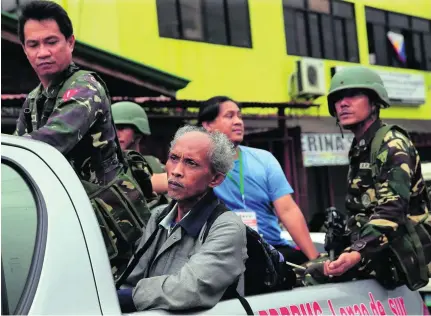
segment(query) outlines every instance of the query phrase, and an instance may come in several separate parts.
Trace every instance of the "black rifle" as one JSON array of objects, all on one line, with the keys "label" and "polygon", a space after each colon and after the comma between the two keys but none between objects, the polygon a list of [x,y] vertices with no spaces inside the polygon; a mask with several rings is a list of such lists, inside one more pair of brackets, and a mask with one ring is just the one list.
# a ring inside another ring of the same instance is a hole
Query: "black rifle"
[{"label": "black rifle", "polygon": [[325,226],[327,230],[325,237],[325,250],[328,251],[329,255],[331,261],[342,252],[345,247],[345,231],[346,219],[345,215],[340,212],[334,207],[330,207],[326,209],[326,217]]},{"label": "black rifle", "polygon": [[31,114],[31,112],[30,108],[25,108],[24,111],[24,116],[28,134],[32,132],[33,130]]}]

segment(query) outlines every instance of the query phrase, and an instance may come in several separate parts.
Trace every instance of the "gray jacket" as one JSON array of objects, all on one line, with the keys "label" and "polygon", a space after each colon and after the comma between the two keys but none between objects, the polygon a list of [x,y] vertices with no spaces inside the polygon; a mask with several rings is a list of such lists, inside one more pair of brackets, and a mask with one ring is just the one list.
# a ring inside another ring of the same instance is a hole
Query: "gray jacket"
[{"label": "gray jacket", "polygon": [[221,214],[213,223],[204,244],[202,240],[208,218],[216,208],[224,207],[211,190],[196,205],[172,230],[168,236],[169,227],[176,214],[173,201],[165,210],[154,211],[148,223],[143,237],[137,249],[142,247],[157,227],[157,222],[160,222],[158,231],[154,241],[141,258],[138,264],[132,272],[126,283],[134,287],[133,292],[133,301],[138,311],[152,309],[181,310],[199,307],[204,308],[210,308],[218,303],[228,286],[240,277],[238,292],[243,295],[243,276],[247,255],[245,226],[237,215],[230,211]]}]

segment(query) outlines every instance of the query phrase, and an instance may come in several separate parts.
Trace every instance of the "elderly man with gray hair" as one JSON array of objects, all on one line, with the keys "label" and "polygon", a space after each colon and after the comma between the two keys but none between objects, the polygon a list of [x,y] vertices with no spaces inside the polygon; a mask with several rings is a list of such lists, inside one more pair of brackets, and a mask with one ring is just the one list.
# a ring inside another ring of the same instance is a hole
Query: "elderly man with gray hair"
[{"label": "elderly man with gray hair", "polygon": [[[246,237],[246,229],[240,218],[226,208],[213,192],[213,188],[223,182],[227,173],[233,166],[234,149],[232,144],[224,134],[216,132],[210,133],[201,127],[185,126],[177,131],[172,142],[166,166],[168,181],[168,193],[173,201],[163,210],[154,210],[148,223],[143,237],[138,248],[148,247],[126,281],[128,287],[119,290],[118,295],[123,312],[141,311],[151,309],[178,310],[186,310],[194,308],[210,308],[218,303],[227,289],[233,284],[238,284],[237,291],[243,295],[243,275],[247,258]],[[211,227],[206,231],[207,226]]]}]

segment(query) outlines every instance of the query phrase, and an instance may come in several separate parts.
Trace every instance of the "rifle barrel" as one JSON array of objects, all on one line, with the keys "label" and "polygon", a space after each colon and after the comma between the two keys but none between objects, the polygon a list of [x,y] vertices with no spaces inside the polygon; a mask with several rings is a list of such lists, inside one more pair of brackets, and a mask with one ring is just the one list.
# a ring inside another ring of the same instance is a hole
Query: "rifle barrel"
[{"label": "rifle barrel", "polygon": [[25,108],[24,111],[24,115],[26,123],[27,131],[27,133],[31,133],[33,131],[31,115],[31,111],[30,108]]}]

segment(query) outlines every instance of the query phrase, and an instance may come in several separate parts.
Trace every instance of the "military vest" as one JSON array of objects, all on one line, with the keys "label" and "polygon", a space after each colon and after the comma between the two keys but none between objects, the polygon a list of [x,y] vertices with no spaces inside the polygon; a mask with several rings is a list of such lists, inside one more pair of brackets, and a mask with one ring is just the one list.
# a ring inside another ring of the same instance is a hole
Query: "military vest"
[{"label": "military vest", "polygon": [[[431,218],[429,217],[430,201],[422,174],[421,174],[424,185],[424,190],[420,196],[411,188],[411,195],[418,201],[410,203],[405,224],[399,226],[397,233],[390,237],[388,256],[384,259],[388,259],[394,267],[391,272],[394,286],[405,284],[412,291],[419,289],[427,284],[431,276],[431,272],[428,265],[431,261]],[[350,205],[354,205],[353,212],[353,216],[349,219],[351,231],[351,243],[357,239],[360,228],[367,223],[377,202],[375,190],[376,177],[380,171],[377,163],[377,159],[385,159],[384,155],[385,151],[379,153],[385,136],[390,130],[395,129],[403,134],[408,138],[408,133],[400,127],[395,125],[384,125],[377,130],[369,147],[369,154],[368,159],[362,159],[356,170],[356,178],[349,175],[350,181],[350,192],[358,192],[362,191],[362,194],[352,199]],[[355,222],[360,222],[358,227]]]},{"label": "military vest", "polygon": [[[116,154],[123,167],[113,180],[105,185],[98,185],[82,179],[79,170],[75,170],[87,193],[98,221],[108,254],[114,278],[118,277],[126,267],[133,255],[137,242],[142,235],[151,214],[144,194],[129,163],[123,154],[117,136],[116,140]],[[44,110],[40,118],[37,117],[38,111],[42,108],[37,99],[38,89],[33,90],[29,95],[28,109],[31,113],[31,128],[37,129],[44,125],[55,108],[59,103],[65,93],[74,80],[80,76],[90,73],[104,88],[107,96],[110,100],[109,92],[105,83],[95,72],[79,70],[74,72],[62,83],[53,89],[47,91],[48,97],[44,104]],[[116,134],[115,125],[112,119],[112,125]],[[150,177],[140,173],[140,177]]]}]

